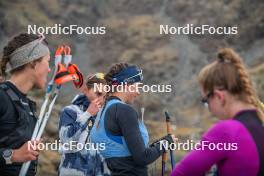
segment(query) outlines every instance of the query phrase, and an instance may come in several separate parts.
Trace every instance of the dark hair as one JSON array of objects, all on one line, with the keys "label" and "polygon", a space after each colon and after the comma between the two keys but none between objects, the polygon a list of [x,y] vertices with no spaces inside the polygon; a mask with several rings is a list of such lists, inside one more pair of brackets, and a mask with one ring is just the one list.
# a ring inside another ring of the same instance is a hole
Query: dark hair
[{"label": "dark hair", "polygon": [[130,66],[132,66],[127,63],[117,63],[113,65],[112,65],[109,71],[105,76],[105,81],[106,79],[107,84],[111,86],[113,82],[113,77],[122,70]]},{"label": "dark hair", "polygon": [[[1,73],[1,75],[6,76],[6,66],[7,64],[10,60],[10,55],[17,49],[28,43],[29,43],[39,38],[39,36],[34,34],[20,33],[22,34],[20,34],[16,36],[11,40],[8,43],[4,48],[3,51],[3,56],[0,63]],[[21,66],[11,71],[11,74],[15,72],[17,72],[23,70],[27,64],[22,66]],[[47,44],[46,40],[45,43]]]},{"label": "dark hair", "polygon": [[92,76],[88,76],[86,79],[86,85],[88,89],[93,88],[94,84],[102,84],[106,85],[107,83],[105,79],[98,78],[94,75],[90,75]]},{"label": "dark hair", "polygon": [[2,76],[0,74],[0,83],[4,81],[2,80],[4,80]]},{"label": "dark hair", "polygon": [[204,91],[208,92],[212,92],[216,88],[224,89],[242,101],[251,104],[257,108],[258,116],[264,121],[264,114],[259,100],[256,93],[249,75],[241,58],[233,49],[229,48],[224,48],[219,51],[217,55],[217,60],[212,63],[207,65],[203,68],[199,74],[198,78],[201,85]]}]

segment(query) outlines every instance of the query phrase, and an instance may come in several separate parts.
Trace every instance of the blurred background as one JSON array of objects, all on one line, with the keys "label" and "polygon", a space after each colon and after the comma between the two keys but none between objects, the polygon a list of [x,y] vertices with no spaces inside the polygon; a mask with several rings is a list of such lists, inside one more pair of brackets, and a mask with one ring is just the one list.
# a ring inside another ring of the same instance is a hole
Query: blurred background
[{"label": "blurred background", "polygon": [[[202,67],[213,60],[218,49],[224,47],[232,47],[242,56],[249,70],[261,100],[264,102],[264,0],[258,0],[202,0],[198,1],[192,0],[79,0],[72,1],[68,0],[14,0],[10,1],[0,0],[0,46],[1,50],[14,35],[23,32],[27,32],[27,25],[48,26],[54,26],[54,24],[61,24],[67,26],[74,24],[80,26],[106,26],[106,35],[46,35],[53,57],[56,47],[60,44],[69,44],[72,48],[73,62],[78,64],[85,75],[96,72],[107,72],[112,64],[119,62],[127,62],[137,65],[143,69],[145,84],[173,84],[173,91],[169,93],[142,93],[141,97],[136,101],[135,106],[140,116],[140,108],[145,107],[145,123],[149,129],[151,140],[157,139],[166,133],[164,110],[168,110],[172,117],[173,131],[180,141],[191,139],[196,140],[200,138],[201,134],[209,128],[215,120],[200,103],[199,87],[196,77]],[[197,26],[205,24],[213,26],[238,26],[238,35],[159,35],[159,25],[183,26],[188,23]],[[72,84],[67,84],[63,88],[45,132],[45,141],[53,141],[58,139],[58,114],[62,107],[70,103],[76,92]],[[59,153],[55,151],[43,151],[39,158],[39,163],[38,175],[56,175],[60,159]],[[44,97],[44,91],[34,91],[30,96],[37,101],[40,106]],[[160,159],[150,167],[150,173],[157,176],[161,167]],[[185,155],[185,151],[175,151],[176,162]],[[168,163],[167,171],[171,170]]]}]

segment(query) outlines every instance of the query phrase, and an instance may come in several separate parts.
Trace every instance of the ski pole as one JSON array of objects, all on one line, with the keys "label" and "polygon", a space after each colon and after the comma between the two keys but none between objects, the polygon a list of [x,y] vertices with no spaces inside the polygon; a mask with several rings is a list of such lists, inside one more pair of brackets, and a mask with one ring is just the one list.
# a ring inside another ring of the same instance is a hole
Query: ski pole
[{"label": "ski pole", "polygon": [[[165,148],[163,155],[162,153],[162,171],[161,175],[164,176],[166,167],[167,153]],[[167,130],[168,130],[168,129],[167,128]]]},{"label": "ski pole", "polygon": [[165,170],[167,157],[166,153],[167,153],[165,148],[163,155],[162,153],[162,171],[161,175],[164,176],[165,174]]},{"label": "ski pole", "polygon": [[[53,96],[53,98],[49,106],[48,110],[45,114],[43,121],[41,125],[38,133],[36,137],[36,140],[40,140],[41,137],[43,133],[48,120],[50,116],[52,110],[57,98],[62,85],[63,84],[58,84],[60,85],[57,85],[55,92]],[[72,60],[72,58],[71,53],[70,55],[71,50],[69,46],[64,46],[63,48],[64,56],[63,60],[65,65],[67,66],[65,67],[68,67]],[[60,64],[62,60],[59,60],[61,61],[56,64]]]},{"label": "ski pole", "polygon": [[154,164],[154,175],[156,175],[157,171],[157,161],[155,161]]},{"label": "ski pole", "polygon": [[[53,98],[49,106],[48,110],[45,115],[43,121],[41,125],[38,133],[36,137],[36,140],[40,140],[41,137],[43,133],[48,120],[52,111],[54,105],[59,94],[59,92],[61,88],[62,84],[58,84],[60,85],[57,85],[55,92],[53,96]],[[68,67],[72,60],[72,55],[70,54],[71,50],[69,46],[64,46],[64,57],[63,61],[64,59],[64,65],[65,63],[66,67]]]},{"label": "ski pole", "polygon": [[[165,111],[166,123],[167,128],[167,132],[170,136],[172,133],[171,126],[170,117],[167,111]],[[170,155],[171,165],[172,171],[175,165],[174,157],[173,152],[170,148]]]},{"label": "ski pole", "polygon": [[143,106],[141,109],[141,115],[142,123],[144,123],[144,116],[145,108]]},{"label": "ski pole", "polygon": [[[41,125],[38,133],[36,137],[36,140],[40,140],[41,137],[43,133],[48,120],[50,116],[52,110],[57,98],[62,85],[60,84],[58,85],[57,86],[55,92],[53,96],[53,98],[49,106],[49,108],[44,117],[43,121]],[[63,47],[64,55],[64,65],[65,63],[66,67],[68,67],[72,60],[72,55],[70,54],[71,50],[69,46],[65,46]],[[61,59],[60,61],[62,61]],[[58,62],[57,64],[59,64]]]},{"label": "ski pole", "polygon": [[31,140],[34,140],[36,138],[38,131],[43,119],[46,108],[52,92],[52,88],[54,84],[54,79],[57,72],[59,62],[60,64],[62,57],[62,55],[61,54],[63,50],[63,48],[61,45],[57,50],[55,56],[55,70],[53,75],[52,78],[48,84],[46,91],[45,99],[41,107],[40,114],[38,118],[37,122],[35,126]]},{"label": "ski pole", "polygon": [[162,171],[161,175],[164,176],[165,172],[165,167],[166,167],[165,163],[167,158],[166,154],[166,150],[162,155]]}]

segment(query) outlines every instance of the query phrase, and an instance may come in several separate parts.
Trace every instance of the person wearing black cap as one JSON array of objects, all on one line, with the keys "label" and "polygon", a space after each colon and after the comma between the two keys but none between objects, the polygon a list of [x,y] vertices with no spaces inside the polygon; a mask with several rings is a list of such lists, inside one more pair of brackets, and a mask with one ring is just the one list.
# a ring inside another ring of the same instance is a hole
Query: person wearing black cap
[{"label": "person wearing black cap", "polygon": [[[159,142],[165,140],[172,144],[174,138],[169,134],[153,145],[148,146],[149,139],[148,132],[144,124],[140,121],[139,121],[137,112],[128,104],[132,104],[135,98],[139,95],[139,91],[137,90],[136,86],[143,78],[142,70],[135,66],[131,66],[126,63],[120,63],[111,67],[110,71],[105,75],[105,79],[110,86],[114,87],[113,92],[109,93],[105,104],[97,115],[94,126],[91,131],[91,141],[96,144],[105,143],[105,150],[100,150],[100,152],[106,160],[108,167],[111,171],[111,175],[144,176],[148,175],[147,172],[147,165],[158,159],[164,151],[164,148],[160,148]],[[117,85],[123,87],[125,91],[118,91]]]},{"label": "person wearing black cap", "polygon": [[24,162],[34,160],[31,164],[28,171],[27,176],[31,176],[36,175],[37,159],[39,151],[30,147],[30,140],[37,120],[36,113],[36,104],[27,97],[27,93],[34,88],[41,89],[45,88],[48,73],[50,70],[49,68],[50,52],[45,40],[44,36],[39,36],[31,34],[20,34],[12,39],[4,49],[3,52],[3,57],[1,60],[1,75],[5,76],[6,68],[10,74],[10,79],[1,83],[0,86],[0,159],[0,170],[1,176],[17,176],[23,163]]}]

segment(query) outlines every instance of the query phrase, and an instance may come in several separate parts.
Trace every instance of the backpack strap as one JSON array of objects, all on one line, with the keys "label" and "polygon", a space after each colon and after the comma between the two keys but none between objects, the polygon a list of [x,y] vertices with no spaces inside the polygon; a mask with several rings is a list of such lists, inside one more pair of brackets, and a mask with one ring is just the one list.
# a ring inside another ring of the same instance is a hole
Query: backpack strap
[{"label": "backpack strap", "polygon": [[257,147],[258,152],[259,156],[259,160],[260,164],[259,165],[259,169],[258,176],[263,176],[264,174],[264,142],[263,138],[264,134],[264,128],[261,121],[258,117],[256,112],[255,110],[253,111],[248,111],[238,114],[234,119],[242,123],[247,129],[251,135]]},{"label": "backpack strap", "polygon": [[35,111],[36,107],[35,103],[30,101],[28,102],[23,101],[10,87],[5,84],[0,84],[0,89],[1,89],[6,92],[6,93],[10,98],[16,108],[17,104],[23,107],[29,115],[34,116],[35,116],[35,112],[34,112],[33,113],[30,107],[33,107],[31,108],[35,110],[33,111]]}]

